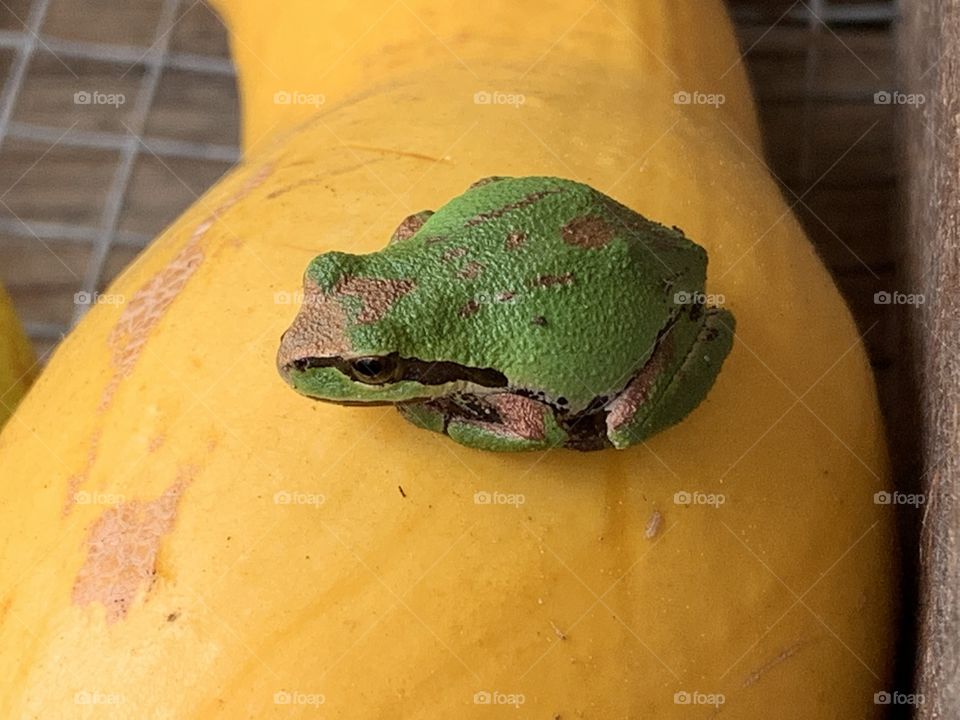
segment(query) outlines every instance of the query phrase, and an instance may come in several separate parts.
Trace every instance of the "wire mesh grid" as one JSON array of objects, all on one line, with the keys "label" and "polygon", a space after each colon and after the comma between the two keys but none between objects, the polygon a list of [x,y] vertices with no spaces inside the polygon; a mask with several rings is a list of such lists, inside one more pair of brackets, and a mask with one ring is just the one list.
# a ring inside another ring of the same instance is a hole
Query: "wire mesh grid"
[{"label": "wire mesh grid", "polygon": [[[177,136],[178,132],[152,134],[149,125],[163,77],[176,72],[200,89],[216,78],[218,88],[233,87],[233,65],[223,53],[225,31],[208,7],[198,22],[196,12],[204,4],[182,0],[145,0],[140,10],[124,18],[125,2],[74,3],[62,0],[35,0],[18,9],[3,2],[0,35],[0,52],[8,53],[6,76],[0,96],[0,164],[11,141],[27,144],[24,173],[11,169],[11,181],[0,195],[0,235],[8,240],[3,257],[15,302],[27,294],[39,299],[71,288],[72,305],[58,314],[28,313],[27,331],[42,352],[50,347],[79,319],[122,263],[149,242],[161,225],[149,222],[145,229],[128,229],[120,223],[125,210],[135,215],[129,194],[138,163],[148,157],[166,172],[155,175],[146,192],[173,196],[162,220],[167,221],[239,158],[235,130],[220,143]],[[30,174],[43,174],[50,155],[61,148],[79,152],[63,161],[72,190],[67,204],[81,204],[87,198],[75,189],[89,181],[100,186],[93,215],[72,208],[44,215],[44,195],[55,193],[43,187],[23,187],[33,194],[25,212],[18,207],[16,190]],[[205,44],[221,51],[217,54],[192,53],[188,37],[182,50],[170,48],[180,26],[204,24],[204,33],[222,38]],[[219,92],[219,102],[184,110],[191,113],[206,112],[214,117],[237,115],[235,92]],[[14,270],[25,265],[41,267],[22,285]],[[45,284],[42,267],[57,267],[70,277],[62,282],[54,279],[63,272],[53,272]],[[185,160],[195,163],[186,173],[176,171],[170,163]],[[108,261],[117,247],[129,249],[113,267]],[[178,184],[189,189],[188,197],[169,189]],[[213,166],[204,173],[197,163]],[[122,44],[129,37],[140,42]]]},{"label": "wire mesh grid", "polygon": [[[88,307],[87,303],[160,229],[238,159],[233,68],[226,52],[225,30],[203,0],[2,0],[0,9],[0,64],[6,78],[0,96],[0,280],[6,282],[41,354],[51,348]],[[769,165],[854,309],[877,371],[888,372],[895,356],[895,316],[874,301],[875,295],[895,282],[895,257],[892,238],[895,178],[890,160],[894,147],[892,107],[877,100],[877,93],[895,90],[890,29],[898,11],[896,1],[814,0],[730,0],[744,57],[758,95]],[[71,155],[58,157],[62,148],[97,155],[95,168]],[[56,165],[54,182],[44,181],[43,167]],[[108,102],[121,94],[128,101],[110,110]],[[221,131],[191,133],[183,129],[199,126]],[[198,13],[205,31],[183,31],[197,24]],[[67,185],[66,201],[55,190]]]}]

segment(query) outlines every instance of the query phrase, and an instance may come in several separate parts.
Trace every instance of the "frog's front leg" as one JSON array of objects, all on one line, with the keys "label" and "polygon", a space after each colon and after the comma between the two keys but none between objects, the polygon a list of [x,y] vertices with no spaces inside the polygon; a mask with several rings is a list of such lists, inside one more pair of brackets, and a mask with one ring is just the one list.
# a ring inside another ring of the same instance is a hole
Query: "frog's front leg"
[{"label": "frog's front leg", "polygon": [[404,417],[420,427],[439,432],[445,432],[450,438],[463,445],[479,449],[498,451],[518,451],[546,449],[564,445],[568,434],[558,425],[552,406],[518,394],[505,392],[481,396],[471,396],[454,400],[447,399],[403,404],[398,407]]},{"label": "frog's front leg", "polygon": [[733,315],[724,309],[700,309],[684,314],[662,339],[642,370],[634,377],[622,392],[607,405],[607,436],[616,448],[621,449],[634,444],[680,421],[704,399],[714,382],[723,362],[733,343],[735,323]]}]

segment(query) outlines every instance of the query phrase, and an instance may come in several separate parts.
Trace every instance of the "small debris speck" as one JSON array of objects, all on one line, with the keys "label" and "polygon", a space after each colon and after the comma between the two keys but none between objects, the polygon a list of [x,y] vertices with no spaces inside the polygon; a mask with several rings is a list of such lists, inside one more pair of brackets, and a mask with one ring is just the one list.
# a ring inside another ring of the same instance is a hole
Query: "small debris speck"
[{"label": "small debris speck", "polygon": [[662,520],[662,514],[658,511],[654,511],[647,523],[645,530],[645,537],[648,539],[653,539],[658,533]]}]

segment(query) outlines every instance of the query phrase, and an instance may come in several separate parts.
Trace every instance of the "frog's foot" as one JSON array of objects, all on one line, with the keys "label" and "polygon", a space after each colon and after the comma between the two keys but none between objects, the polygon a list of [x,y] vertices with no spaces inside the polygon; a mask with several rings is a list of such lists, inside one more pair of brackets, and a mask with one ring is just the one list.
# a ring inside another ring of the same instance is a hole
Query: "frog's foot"
[{"label": "frog's foot", "polygon": [[735,321],[733,315],[725,310],[711,308],[706,310],[695,320],[690,317],[693,313],[684,315],[661,341],[642,370],[634,377],[623,391],[607,405],[607,435],[614,447],[624,449],[682,420],[705,398],[733,344]]},{"label": "frog's foot", "polygon": [[445,433],[452,439],[465,446],[492,451],[520,451],[546,449],[564,445],[568,435],[558,424],[552,407],[522,395],[511,393],[497,393],[480,397],[464,397],[457,400],[440,400],[398,405],[398,409],[405,418],[422,428]]}]

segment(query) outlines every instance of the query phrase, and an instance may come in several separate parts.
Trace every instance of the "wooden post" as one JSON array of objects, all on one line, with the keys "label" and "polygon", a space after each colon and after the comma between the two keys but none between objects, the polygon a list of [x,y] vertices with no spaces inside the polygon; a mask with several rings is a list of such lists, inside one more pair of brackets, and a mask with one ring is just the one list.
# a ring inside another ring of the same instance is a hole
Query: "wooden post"
[{"label": "wooden post", "polygon": [[960,0],[904,0],[899,43],[904,92],[922,95],[923,104],[904,104],[901,110],[904,134],[904,223],[903,260],[905,291],[922,294],[925,302],[906,311],[913,385],[916,396],[917,417],[894,420],[894,431],[918,427],[919,486],[928,495],[921,528],[920,557],[920,596],[917,689],[925,697],[916,714],[919,719],[960,718],[960,485],[960,257]]}]

